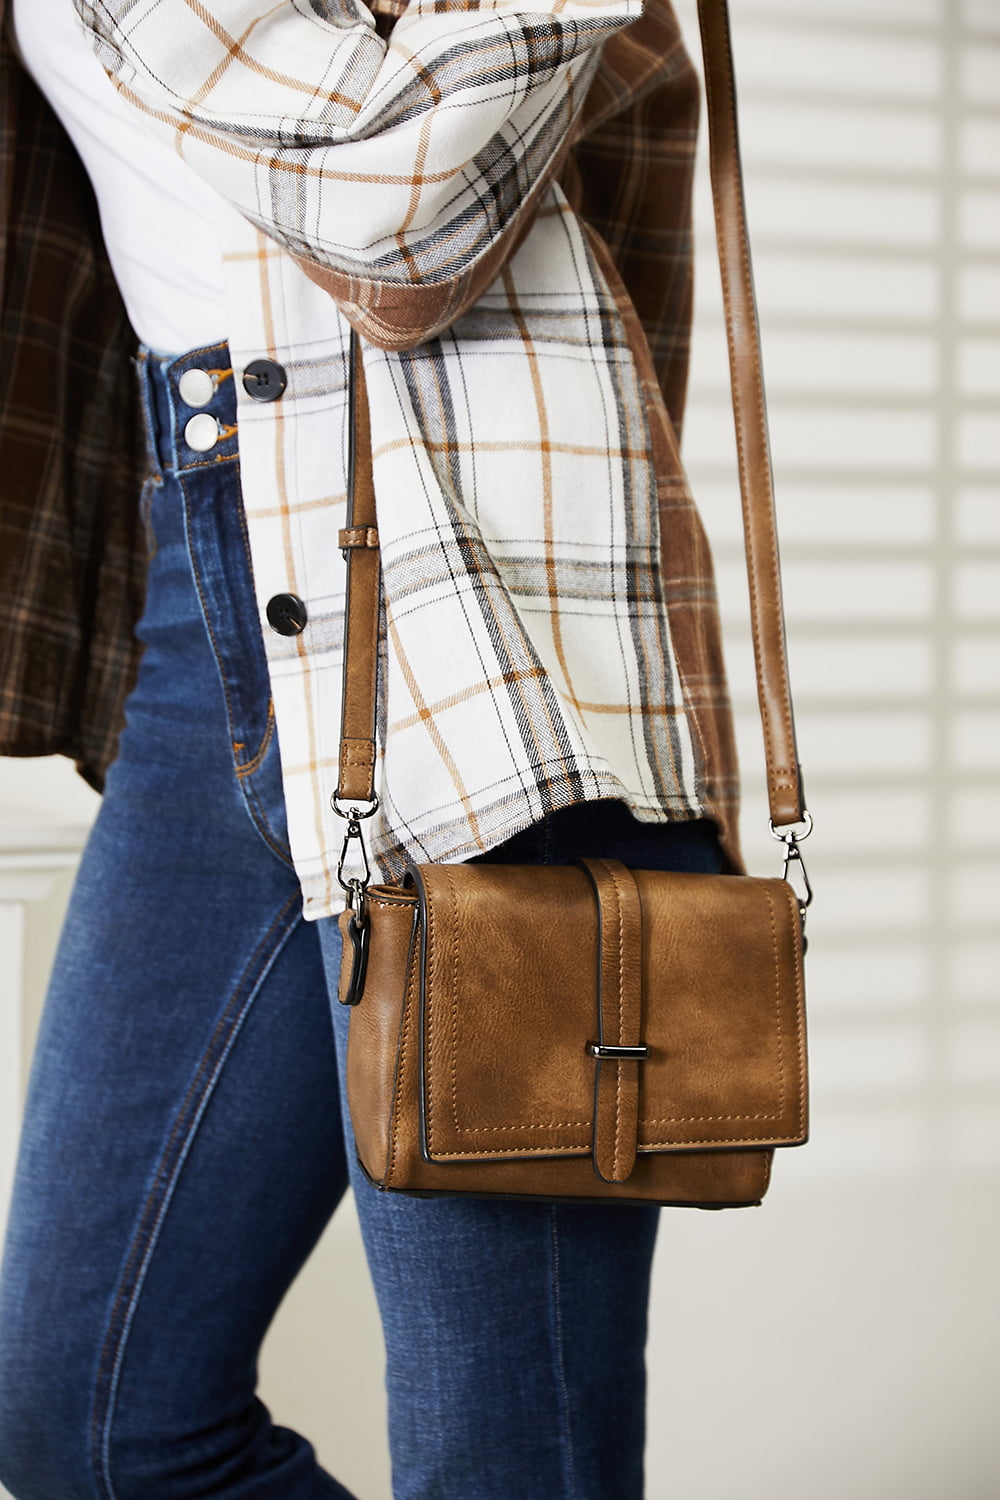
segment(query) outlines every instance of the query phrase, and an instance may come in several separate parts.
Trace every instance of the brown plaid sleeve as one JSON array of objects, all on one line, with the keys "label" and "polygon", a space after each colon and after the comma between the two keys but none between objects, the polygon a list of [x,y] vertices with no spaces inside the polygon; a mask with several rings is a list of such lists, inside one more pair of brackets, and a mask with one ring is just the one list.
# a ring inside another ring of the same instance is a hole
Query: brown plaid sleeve
[{"label": "brown plaid sleeve", "polygon": [[0,32],[0,133],[2,293],[0,332],[0,753],[19,755],[67,754],[96,787],[115,751],[123,702],[138,659],[132,629],[141,604],[144,553],[138,520],[138,487],[142,463],[131,356],[134,341],[102,247],[96,208],[87,178],[63,130],[18,62],[5,26]]}]

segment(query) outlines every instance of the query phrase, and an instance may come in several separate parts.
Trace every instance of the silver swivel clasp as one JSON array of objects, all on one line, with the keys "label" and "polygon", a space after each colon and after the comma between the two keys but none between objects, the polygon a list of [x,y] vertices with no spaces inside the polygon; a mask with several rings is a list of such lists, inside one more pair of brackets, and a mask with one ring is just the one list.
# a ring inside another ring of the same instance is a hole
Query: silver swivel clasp
[{"label": "silver swivel clasp", "polygon": [[779,828],[769,819],[769,831],[774,838],[784,844],[784,858],[782,876],[795,890],[799,905],[800,916],[804,929],[807,910],[813,899],[813,891],[799,845],[812,833],[813,821],[809,811],[804,811],[800,823]]},{"label": "silver swivel clasp", "polygon": [[[378,809],[379,804],[378,797],[373,795],[364,810],[355,803],[345,807],[337,791],[330,798],[331,807],[337,816],[347,821],[347,826],[337,868],[337,880],[348,897],[347,905],[354,910],[359,891],[362,895],[372,878],[362,827],[362,821],[372,817]],[[345,871],[351,859],[352,843],[356,844],[361,866],[361,874],[345,877]]]}]

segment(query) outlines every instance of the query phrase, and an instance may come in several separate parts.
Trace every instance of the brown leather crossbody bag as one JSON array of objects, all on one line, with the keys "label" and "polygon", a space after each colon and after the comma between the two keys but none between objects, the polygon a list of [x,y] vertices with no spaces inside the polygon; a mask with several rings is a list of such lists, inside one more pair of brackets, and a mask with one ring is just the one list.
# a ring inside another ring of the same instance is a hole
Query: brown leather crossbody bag
[{"label": "brown leather crossbody bag", "polygon": [[[344,946],[339,998],[352,1006],[347,1063],[349,1102],[358,1155],[367,1177],[381,1189],[433,1195],[455,1193],[724,1207],[758,1203],[766,1190],[774,1147],[801,1144],[808,1135],[802,932],[810,888],[798,896],[787,878],[792,865],[804,876],[798,842],[812,826],[802,800],[789,690],[767,427],[739,157],[726,0],[699,0],[709,117],[713,189],[730,358],[758,690],[765,743],[771,829],[786,847],[783,878],[634,871],[611,859],[582,859],[574,867],[436,863],[411,867],[402,885],[369,886],[361,824],[375,808],[374,763],[380,574],[367,405],[357,350],[352,349],[352,445],[347,526],[341,538],[348,561],[344,707],[337,812],[348,820],[340,873],[349,903],[340,920]],[[345,878],[350,850],[361,849],[363,874]]]}]

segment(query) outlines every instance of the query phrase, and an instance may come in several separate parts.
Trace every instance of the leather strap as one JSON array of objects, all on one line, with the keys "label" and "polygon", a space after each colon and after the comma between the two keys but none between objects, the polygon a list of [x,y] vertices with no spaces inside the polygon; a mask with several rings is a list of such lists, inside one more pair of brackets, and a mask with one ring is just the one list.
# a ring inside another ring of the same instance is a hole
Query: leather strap
[{"label": "leather strap", "polygon": [[796,746],[788,671],[769,436],[766,412],[758,320],[748,238],[738,133],[735,84],[727,0],[699,0],[698,8],[703,50],[716,235],[724,302],[737,447],[758,696],[764,739],[770,817],[777,828],[801,822],[805,811]]},{"label": "leather strap", "polygon": [[[639,892],[630,870],[620,861],[580,859],[595,890],[599,919],[597,994],[598,1041],[588,1049],[596,1059],[593,1158],[596,1174],[606,1182],[625,1182],[630,1176],[636,1161],[639,1117],[639,1073],[646,1050],[642,1043],[642,914]],[[627,1050],[637,1054],[631,1057],[613,1055]]]},{"label": "leather strap", "polygon": [[[764,738],[770,817],[777,828],[802,822],[805,812],[790,696],[770,454],[757,315],[748,241],[736,114],[736,101],[727,0],[698,0],[705,69],[713,194],[730,363],[758,696]],[[377,544],[347,545],[348,584],[345,643],[343,735],[337,798],[342,802],[374,801],[375,731],[379,570]],[[375,527],[370,436],[364,381],[356,334],[351,335],[353,411],[348,497],[348,531]]]},{"label": "leather strap", "polygon": [[375,801],[377,673],[381,578],[367,392],[357,336],[352,329],[350,342],[349,405],[352,420],[349,435],[346,527],[339,533],[347,564],[341,741],[340,745],[337,800],[346,804]]}]

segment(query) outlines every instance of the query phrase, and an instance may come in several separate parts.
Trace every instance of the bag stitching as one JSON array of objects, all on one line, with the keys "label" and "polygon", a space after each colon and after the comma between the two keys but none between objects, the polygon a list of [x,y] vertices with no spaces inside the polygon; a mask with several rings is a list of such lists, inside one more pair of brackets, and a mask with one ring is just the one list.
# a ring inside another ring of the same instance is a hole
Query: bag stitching
[{"label": "bag stitching", "polygon": [[[498,1134],[572,1128],[592,1128],[592,1120],[554,1121],[473,1126],[461,1125],[457,1112],[457,902],[448,866],[439,866],[449,889],[453,914],[452,925],[451,999],[452,1039],[451,1074],[452,1111],[458,1134]],[[763,894],[768,903],[774,961],[775,1013],[776,1019],[779,1081],[779,1107],[776,1111],[712,1116],[659,1117],[639,1121],[641,1127],[703,1123],[780,1120],[785,1111],[787,1092],[781,1029],[781,986],[774,904],[770,891],[765,886]],[[772,1138],[767,1136],[736,1136],[721,1140],[714,1139],[679,1143],[672,1141],[643,1142],[637,1149],[641,1152],[672,1149],[685,1150],[706,1146],[749,1145],[768,1145]],[[500,1148],[488,1148],[478,1151],[435,1151],[431,1143],[430,1110],[431,1097],[428,1089],[428,1146],[436,1158],[494,1156]],[[427,962],[431,965],[433,937],[433,899],[427,902],[428,919]],[[525,1154],[552,1152],[552,1146],[518,1147]],[[800,1088],[796,1127],[800,1130],[803,1113]],[[797,981],[801,971],[797,948],[795,958]],[[581,1154],[591,1147],[583,1145]],[[790,894],[788,904],[795,904]]]}]

